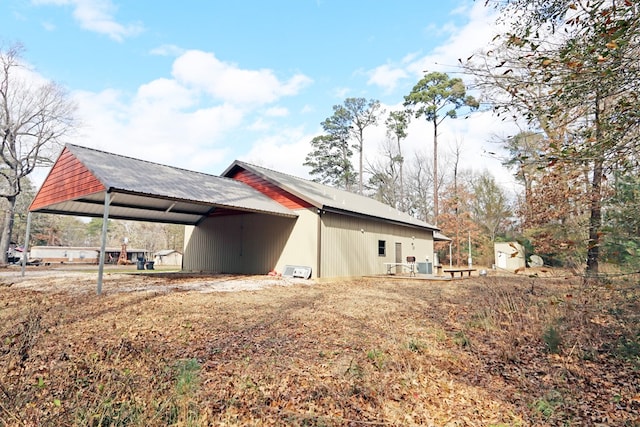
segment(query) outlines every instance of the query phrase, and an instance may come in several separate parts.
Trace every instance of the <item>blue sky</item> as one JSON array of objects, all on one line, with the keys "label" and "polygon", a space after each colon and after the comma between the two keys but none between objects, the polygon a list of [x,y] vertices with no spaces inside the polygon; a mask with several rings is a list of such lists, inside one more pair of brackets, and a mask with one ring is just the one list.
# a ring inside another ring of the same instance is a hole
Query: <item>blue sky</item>
[{"label": "blue sky", "polygon": [[[332,114],[332,105],[341,104],[347,96],[380,100],[387,112],[400,108],[404,97],[427,70],[456,73],[456,62],[484,46],[494,36],[492,10],[484,8],[484,1],[454,0],[431,2],[420,0],[270,0],[151,2],[125,0],[3,0],[0,4],[0,41],[4,48],[18,41],[25,45],[24,59],[39,76],[63,84],[77,103],[81,126],[70,142],[130,156],[219,175],[235,158],[305,177],[308,172],[303,163],[313,137],[321,133],[320,123]],[[466,120],[445,121],[440,139],[442,157],[445,161],[452,145],[463,144],[462,164],[475,170],[490,169],[504,185],[513,185],[508,173],[485,151],[497,151],[493,137],[510,132],[499,120],[486,113],[478,113]],[[409,131],[405,153],[432,150],[430,124],[415,119]],[[374,162],[386,137],[383,125],[365,133],[365,158]]]}]

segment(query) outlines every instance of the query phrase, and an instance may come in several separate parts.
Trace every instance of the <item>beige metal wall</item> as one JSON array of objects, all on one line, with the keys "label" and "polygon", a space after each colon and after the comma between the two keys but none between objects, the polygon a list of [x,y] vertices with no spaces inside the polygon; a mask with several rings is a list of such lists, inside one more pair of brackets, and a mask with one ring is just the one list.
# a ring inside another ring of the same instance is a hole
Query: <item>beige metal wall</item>
[{"label": "beige metal wall", "polygon": [[318,248],[317,241],[317,234],[319,222],[315,207],[310,209],[301,209],[295,211],[299,216],[291,233],[290,238],[286,245],[282,251],[275,268],[277,272],[282,273],[286,265],[308,266],[312,268],[312,277],[317,277]]},{"label": "beige metal wall", "polygon": [[208,218],[196,227],[187,227],[185,233],[185,247],[183,261],[183,269],[187,271],[199,271],[220,273],[265,274],[275,268],[291,237],[296,235],[293,232],[296,219],[260,214],[249,213]]},{"label": "beige metal wall", "polygon": [[[322,277],[344,277],[386,273],[385,262],[396,262],[396,242],[401,244],[403,262],[409,256],[415,256],[417,262],[424,262],[428,256],[430,262],[433,262],[433,235],[432,231],[401,226],[388,223],[329,213],[325,213],[322,217],[322,258],[321,273]],[[378,244],[380,240],[385,241],[386,251],[384,256],[378,256]]]},{"label": "beige metal wall", "polygon": [[[386,273],[385,262],[396,262],[396,243],[400,243],[403,261],[409,256],[415,256],[417,262],[423,262],[427,257],[432,262],[433,252],[433,231],[401,226],[387,223],[325,212],[320,218],[314,209],[297,210],[299,217],[294,219],[258,214],[244,214],[209,218],[196,227],[186,227],[183,270],[223,273],[264,274],[273,269],[282,274],[286,265],[308,266],[312,268],[312,277],[350,277]],[[385,256],[378,256],[378,242],[384,239],[386,246]],[[320,269],[318,269],[318,248],[321,252]]]}]

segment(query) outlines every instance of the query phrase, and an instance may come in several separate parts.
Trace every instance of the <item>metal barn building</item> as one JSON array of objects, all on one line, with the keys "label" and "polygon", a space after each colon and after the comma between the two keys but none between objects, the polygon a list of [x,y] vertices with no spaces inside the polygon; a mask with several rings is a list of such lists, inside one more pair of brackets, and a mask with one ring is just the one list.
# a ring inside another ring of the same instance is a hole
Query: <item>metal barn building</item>
[{"label": "metal barn building", "polygon": [[295,213],[295,218],[265,213],[241,213],[230,216],[210,216],[196,226],[187,228],[184,267],[188,270],[196,270],[258,274],[274,269],[282,273],[287,265],[311,267],[314,277],[336,277],[359,276],[387,272],[384,263],[406,261],[406,256],[414,256],[420,261],[433,258],[433,235],[436,228],[395,209],[369,198],[236,160],[222,175],[244,183]]},{"label": "metal barn building", "polygon": [[186,225],[183,270],[190,271],[220,273],[265,274],[273,270],[282,273],[287,266],[309,267],[315,278],[357,276],[386,273],[384,263],[403,262],[407,256],[414,256],[418,262],[433,259],[434,234],[439,229],[372,199],[236,160],[219,176],[190,171],[75,145],[67,144],[32,202],[29,212],[36,212],[181,224]]}]

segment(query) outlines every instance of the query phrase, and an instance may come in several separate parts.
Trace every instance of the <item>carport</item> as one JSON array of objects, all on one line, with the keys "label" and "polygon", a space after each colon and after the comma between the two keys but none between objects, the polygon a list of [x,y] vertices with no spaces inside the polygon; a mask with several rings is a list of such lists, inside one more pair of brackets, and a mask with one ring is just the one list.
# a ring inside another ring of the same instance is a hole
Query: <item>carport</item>
[{"label": "carport", "polygon": [[[245,183],[236,180],[168,166],[71,144],[67,144],[62,151],[36,195],[29,208],[25,242],[25,255],[28,251],[32,213],[44,213],[103,218],[97,288],[97,293],[101,294],[104,266],[108,219],[132,220],[185,225],[198,225],[203,219],[213,216],[252,212],[287,217],[295,219],[298,215]],[[26,255],[22,263],[22,275],[25,275]]]}]

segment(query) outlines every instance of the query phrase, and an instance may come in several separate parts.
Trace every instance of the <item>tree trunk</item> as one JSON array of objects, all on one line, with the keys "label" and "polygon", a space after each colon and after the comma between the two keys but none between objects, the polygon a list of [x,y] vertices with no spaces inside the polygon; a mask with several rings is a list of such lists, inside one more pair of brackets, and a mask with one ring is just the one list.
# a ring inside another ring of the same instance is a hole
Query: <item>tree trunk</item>
[{"label": "tree trunk", "polygon": [[398,152],[399,160],[400,190],[400,210],[406,211],[406,207],[404,191],[403,172],[403,164],[404,160],[402,156],[401,148],[400,139],[401,138],[397,137]]},{"label": "tree trunk", "polygon": [[[594,277],[597,276],[599,268],[599,258],[600,230],[602,222],[602,218],[601,203],[602,199],[601,190],[604,157],[603,153],[599,153],[595,156],[590,197],[590,205],[589,236],[587,254],[587,260],[586,275]],[[595,107],[595,120],[596,144],[603,144],[602,137],[602,131],[600,125],[600,97],[596,94]]]},{"label": "tree trunk", "polygon": [[433,144],[434,148],[433,164],[434,174],[433,182],[434,188],[434,226],[438,224],[439,209],[438,198],[438,152],[437,129],[437,118],[433,120],[434,126]]},{"label": "tree trunk", "polygon": [[2,250],[2,256],[0,259],[0,265],[7,265],[8,261],[8,251],[10,246],[11,240],[11,235],[13,228],[14,216],[16,200],[15,195],[10,197],[5,197],[9,205],[5,211],[1,238],[0,239],[0,250]]},{"label": "tree trunk", "polygon": [[358,194],[362,195],[363,193],[363,142],[361,142],[359,148],[359,190]]},{"label": "tree trunk", "polygon": [[602,159],[597,159],[594,166],[591,190],[590,208],[589,235],[587,257],[587,265],[586,272],[588,276],[597,276],[599,269],[599,257],[600,235],[600,230],[602,221],[601,202],[601,188],[603,168],[603,164]]}]

